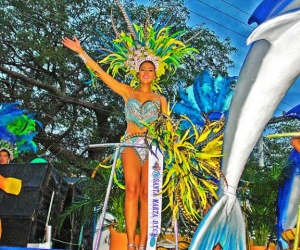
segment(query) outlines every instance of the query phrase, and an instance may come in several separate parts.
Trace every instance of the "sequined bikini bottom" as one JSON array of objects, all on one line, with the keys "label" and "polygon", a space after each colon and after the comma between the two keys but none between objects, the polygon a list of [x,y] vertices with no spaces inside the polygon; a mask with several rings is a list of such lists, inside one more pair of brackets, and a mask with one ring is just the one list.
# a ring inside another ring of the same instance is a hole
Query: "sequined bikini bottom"
[{"label": "sequined bikini bottom", "polygon": [[[140,162],[142,165],[144,164],[146,159],[148,159],[149,152],[149,148],[148,148],[151,144],[151,138],[146,137],[146,134],[144,133],[137,133],[133,134],[125,134],[121,141],[122,144],[129,144],[134,146],[122,146],[120,150],[120,153],[122,153],[126,151],[126,149],[131,148],[133,148],[135,153],[138,157]],[[145,140],[147,140],[147,144],[146,142]]]}]

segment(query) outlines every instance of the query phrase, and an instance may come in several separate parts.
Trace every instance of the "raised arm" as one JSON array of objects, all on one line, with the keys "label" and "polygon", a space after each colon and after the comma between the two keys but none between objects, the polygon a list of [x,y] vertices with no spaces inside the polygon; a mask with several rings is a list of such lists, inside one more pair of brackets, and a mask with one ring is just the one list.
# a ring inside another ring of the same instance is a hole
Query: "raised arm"
[{"label": "raised arm", "polygon": [[88,55],[83,49],[80,44],[80,41],[74,35],[74,40],[68,39],[70,38],[64,37],[62,40],[62,44],[66,47],[72,50],[77,53],[78,53],[79,56],[90,69],[105,83],[108,87],[121,96],[122,96],[125,101],[127,101],[129,95],[130,95],[131,91],[131,87],[126,84],[120,82],[115,79],[110,75],[103,70],[100,65],[96,62],[90,57]]}]

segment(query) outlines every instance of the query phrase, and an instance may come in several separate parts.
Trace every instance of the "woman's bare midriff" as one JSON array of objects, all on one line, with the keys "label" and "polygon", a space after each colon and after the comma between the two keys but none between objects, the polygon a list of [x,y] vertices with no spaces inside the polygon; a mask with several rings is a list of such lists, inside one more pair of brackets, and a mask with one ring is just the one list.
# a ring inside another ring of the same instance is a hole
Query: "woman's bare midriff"
[{"label": "woman's bare midriff", "polygon": [[142,133],[147,131],[147,127],[140,128],[135,124],[131,122],[128,122],[127,125],[126,134],[129,134]]}]

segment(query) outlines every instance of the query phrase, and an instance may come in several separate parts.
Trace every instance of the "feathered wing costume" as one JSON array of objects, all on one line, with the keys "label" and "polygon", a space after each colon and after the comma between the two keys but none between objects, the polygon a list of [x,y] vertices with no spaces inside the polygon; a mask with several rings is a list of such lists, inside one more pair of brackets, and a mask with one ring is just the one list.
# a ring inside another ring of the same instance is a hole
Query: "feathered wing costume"
[{"label": "feathered wing costume", "polygon": [[[11,160],[17,157],[19,153],[24,152],[37,151],[37,145],[33,140],[37,133],[36,130],[36,123],[41,127],[41,123],[34,119],[32,114],[30,114],[25,110],[20,109],[20,102],[16,102],[11,104],[5,103],[0,103],[0,151],[4,150],[8,152]],[[18,195],[21,189],[21,180],[10,177],[6,178],[0,175],[0,188],[7,193]]]},{"label": "feathered wing costume", "polygon": [[210,120],[218,120],[222,119],[222,116],[227,116],[228,111],[232,97],[234,92],[234,88],[237,77],[225,77],[219,76],[215,78],[212,76],[210,71],[207,69],[201,74],[197,75],[194,81],[194,84],[184,89],[180,83],[178,86],[178,93],[180,97],[180,101],[176,103],[173,109],[173,113],[188,116],[191,121],[196,125],[203,128],[205,122],[207,118]]},{"label": "feathered wing costume", "polygon": [[[151,61],[154,63],[156,70],[156,78],[151,87],[153,91],[160,92],[161,88],[158,82],[159,82],[161,75],[175,74],[176,70],[182,63],[187,56],[193,56],[193,53],[197,53],[198,51],[179,39],[184,35],[185,31],[183,30],[173,33],[171,33],[172,24],[168,26],[169,19],[164,19],[162,13],[156,21],[154,25],[150,25],[147,20],[147,25],[140,25],[132,23],[124,8],[118,0],[115,1],[122,13],[128,29],[129,33],[122,31],[120,33],[112,20],[112,27],[115,37],[111,38],[102,33],[101,31],[97,30],[99,37],[95,37],[101,46],[93,49],[100,53],[99,59],[99,64],[109,64],[108,71],[114,77],[121,73],[125,73],[125,79],[132,87],[137,88],[139,84],[137,76],[141,63],[145,61]],[[89,71],[93,77],[97,77],[94,72]]]}]

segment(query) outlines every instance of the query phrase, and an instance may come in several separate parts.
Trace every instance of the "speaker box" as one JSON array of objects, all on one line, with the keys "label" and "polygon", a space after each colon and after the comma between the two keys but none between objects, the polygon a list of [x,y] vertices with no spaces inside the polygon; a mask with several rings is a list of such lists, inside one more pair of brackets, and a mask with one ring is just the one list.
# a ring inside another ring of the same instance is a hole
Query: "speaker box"
[{"label": "speaker box", "polygon": [[[53,240],[53,248],[62,249],[78,249],[79,247],[78,245],[80,237],[81,226],[77,217],[77,213],[71,211],[70,215],[65,218],[59,233],[56,238],[59,240]],[[76,178],[65,178],[69,185],[69,188],[65,202],[64,209],[64,210],[69,208],[68,207],[74,202],[76,202],[80,201],[80,197],[82,197],[82,191],[81,186],[76,182],[80,179]]]},{"label": "speaker box", "polygon": [[27,164],[11,164],[0,166],[0,174],[4,177],[13,177],[22,180],[22,188],[20,194],[16,196],[0,190],[0,218],[2,222],[2,236],[0,240],[0,245],[5,246],[13,246],[26,247],[28,243],[41,243],[45,242],[45,230],[48,219],[48,225],[52,226],[52,237],[55,237],[57,233],[57,217],[62,212],[66,198],[69,186],[68,182],[57,172],[57,170],[47,163],[29,163]]},{"label": "speaker box", "polygon": [[[80,216],[78,211],[72,211],[64,220],[59,233],[53,241],[53,248],[59,249],[63,249],[76,250],[80,248],[82,249],[89,250],[93,249],[93,234],[94,226],[93,221],[89,221],[81,222]],[[73,203],[77,204],[85,201],[86,198],[83,192],[83,186],[85,181],[78,178],[65,178],[69,185],[69,189],[67,195],[64,208],[64,211],[68,210],[68,209]]]}]

